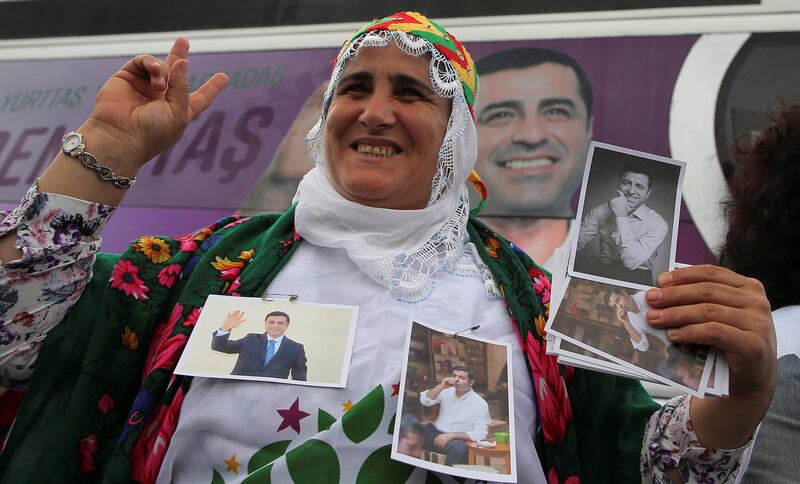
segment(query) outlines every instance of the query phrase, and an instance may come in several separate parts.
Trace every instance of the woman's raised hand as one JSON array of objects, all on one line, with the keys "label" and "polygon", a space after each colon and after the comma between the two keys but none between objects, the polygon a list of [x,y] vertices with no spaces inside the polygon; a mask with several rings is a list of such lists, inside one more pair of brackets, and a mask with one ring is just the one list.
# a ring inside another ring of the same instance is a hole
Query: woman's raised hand
[{"label": "woman's raised hand", "polygon": [[158,154],[174,145],[181,137],[188,123],[211,104],[227,83],[227,75],[218,72],[195,91],[190,93],[187,74],[189,62],[187,58],[190,43],[185,38],[177,38],[165,60],[149,55],[138,55],[129,61],[107,81],[97,94],[95,106],[87,123],[110,132],[125,147],[130,159],[117,161],[133,164],[133,168],[137,168]]},{"label": "woman's raised hand", "polygon": [[[87,152],[91,153],[101,165],[111,169],[117,175],[132,178],[145,163],[177,142],[190,122],[213,102],[229,80],[224,73],[217,73],[194,92],[189,92],[187,59],[189,44],[186,39],[177,38],[165,60],[148,55],[139,55],[130,60],[105,83],[96,96],[95,105],[89,117],[77,130],[84,138]],[[126,191],[118,188],[106,181],[101,181],[72,157],[60,152],[39,179],[39,191],[57,193],[85,200],[113,205],[120,203]],[[6,254],[0,241],[0,255],[12,256],[18,252],[12,246]]]}]

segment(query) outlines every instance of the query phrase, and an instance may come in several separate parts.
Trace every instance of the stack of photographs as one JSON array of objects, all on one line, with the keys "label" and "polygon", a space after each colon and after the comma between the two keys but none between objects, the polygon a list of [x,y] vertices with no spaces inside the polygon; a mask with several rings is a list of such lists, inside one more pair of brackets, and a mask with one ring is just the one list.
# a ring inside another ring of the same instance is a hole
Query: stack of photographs
[{"label": "stack of photographs", "polygon": [[650,308],[645,301],[645,292],[655,286],[655,278],[661,273],[682,266],[674,262],[681,201],[681,187],[685,169],[684,162],[592,141],[587,160],[579,202],[577,235],[554,254],[550,315],[546,328],[548,353],[558,355],[559,363],[667,385],[681,392],[701,397],[705,395],[728,396],[728,363],[713,347],[674,344],[667,339],[666,331],[653,328],[644,317]]}]

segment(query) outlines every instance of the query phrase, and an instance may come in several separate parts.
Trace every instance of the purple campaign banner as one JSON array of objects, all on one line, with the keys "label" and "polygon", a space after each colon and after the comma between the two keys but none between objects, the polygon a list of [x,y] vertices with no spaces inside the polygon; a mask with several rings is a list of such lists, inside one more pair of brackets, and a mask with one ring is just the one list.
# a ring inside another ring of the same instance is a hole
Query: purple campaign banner
[{"label": "purple campaign banner", "polygon": [[[134,237],[144,234],[178,234],[193,230],[241,207],[269,165],[277,149],[310,94],[328,78],[336,48],[255,52],[192,54],[190,72],[192,87],[196,87],[214,72],[223,71],[231,77],[231,83],[212,106],[191,124],[177,146],[150,161],[139,173],[139,180],[104,233],[106,251],[121,251]],[[593,139],[669,157],[668,130],[671,95],[682,64],[697,36],[661,36],[492,42],[472,42],[467,45],[476,60],[493,51],[523,46],[538,46],[563,51],[574,57],[585,68],[595,91]],[[90,113],[95,94],[108,77],[129,59],[125,58],[80,59],[0,62],[0,208],[11,208],[59,149],[62,134],[78,127]],[[697,263],[713,260],[684,208],[681,218],[677,259],[682,262]]]},{"label": "purple campaign banner", "polygon": [[593,128],[593,140],[618,145],[663,156],[669,156],[668,126],[671,95],[679,72],[685,58],[698,36],[663,36],[659,37],[631,37],[494,42],[474,42],[467,45],[475,60],[492,52],[518,47],[536,46],[564,52],[575,58],[587,73],[594,89]]},{"label": "purple campaign banner", "polygon": [[[585,70],[593,87],[594,97],[592,139],[666,157],[671,157],[669,145],[669,118],[673,89],[684,61],[691,48],[699,37],[695,35],[679,36],[593,38],[489,42],[472,42],[467,45],[476,60],[490,53],[513,48],[533,46],[561,51],[573,57]],[[713,263],[715,259],[702,239],[685,205],[682,205],[678,234],[677,261],[689,264]],[[576,190],[573,207],[577,207],[577,194]]]},{"label": "purple campaign banner", "polygon": [[[300,107],[315,87],[329,76],[334,49],[305,50],[191,55],[190,84],[195,88],[217,71],[227,72],[231,79],[230,84],[211,107],[192,123],[176,146],[152,160],[140,171],[138,184],[125,199],[126,206],[217,208],[235,210],[255,180],[259,177]],[[15,202],[57,152],[64,132],[78,127],[89,114],[97,91],[107,78],[126,62],[127,58],[0,62],[0,201]]]}]

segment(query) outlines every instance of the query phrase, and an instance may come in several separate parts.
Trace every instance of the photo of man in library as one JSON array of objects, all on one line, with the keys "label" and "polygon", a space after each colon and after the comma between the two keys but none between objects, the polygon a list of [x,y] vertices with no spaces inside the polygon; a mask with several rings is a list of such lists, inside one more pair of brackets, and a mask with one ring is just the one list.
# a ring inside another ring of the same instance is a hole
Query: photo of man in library
[{"label": "photo of man in library", "polygon": [[699,347],[681,347],[672,343],[666,336],[664,331],[653,328],[643,317],[651,307],[644,301],[644,293],[609,284],[572,277],[569,281],[562,301],[554,317],[551,330],[589,346],[600,351],[602,356],[606,355],[629,363],[650,374],[657,375],[692,389],[697,389],[706,366],[707,350]]},{"label": "photo of man in library", "polygon": [[488,426],[491,421],[487,401],[471,389],[475,383],[475,374],[466,366],[454,366],[451,376],[443,378],[435,387],[420,393],[420,402],[423,406],[430,407],[436,405],[440,406],[439,415],[435,422],[425,425],[426,449],[441,451],[446,455],[445,465],[468,464],[468,451],[467,442],[478,442],[485,439],[488,433]]},{"label": "photo of man in library", "polygon": [[[606,298],[606,304],[615,310],[617,320],[629,334],[632,347],[638,351],[648,351],[650,344],[650,339],[655,338],[659,339],[665,347],[671,344],[667,337],[665,330],[656,328],[648,323],[645,316],[650,307],[645,300],[645,291],[637,291],[631,295],[623,289],[608,291]],[[649,334],[651,338],[647,339]]]},{"label": "photo of man in library", "polygon": [[[514,411],[509,401],[509,375],[506,346],[462,336],[455,337],[415,322],[412,328],[409,346],[408,363],[402,392],[403,397],[397,453],[419,458],[422,462],[413,465],[440,465],[455,466],[469,471],[510,474],[512,469],[510,446],[510,412]],[[424,442],[419,455],[414,455],[414,437],[406,435],[413,427],[423,429]]]}]

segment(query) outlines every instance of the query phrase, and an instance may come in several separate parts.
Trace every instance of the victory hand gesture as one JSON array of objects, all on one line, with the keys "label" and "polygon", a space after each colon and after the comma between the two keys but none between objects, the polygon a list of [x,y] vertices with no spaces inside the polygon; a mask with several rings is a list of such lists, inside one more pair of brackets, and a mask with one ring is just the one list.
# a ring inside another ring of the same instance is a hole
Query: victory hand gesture
[{"label": "victory hand gesture", "polygon": [[189,44],[185,38],[177,38],[165,60],[149,55],[138,55],[128,62],[107,81],[97,94],[95,106],[87,122],[109,131],[125,148],[130,157],[126,162],[137,168],[153,157],[175,144],[181,137],[188,123],[209,106],[225,86],[228,80],[225,74],[218,72],[195,91],[190,93],[187,74],[189,63],[187,59]]}]

